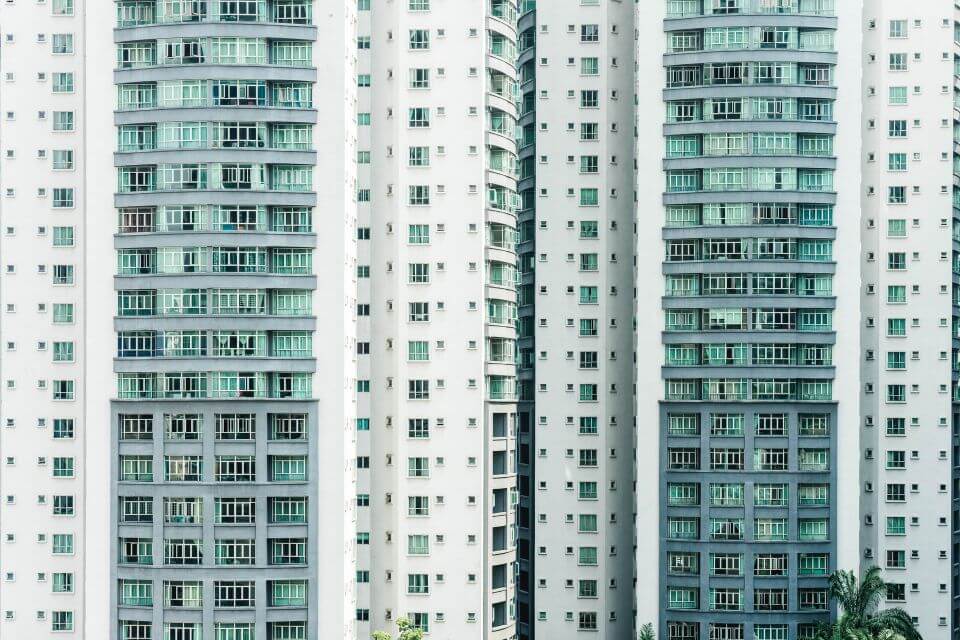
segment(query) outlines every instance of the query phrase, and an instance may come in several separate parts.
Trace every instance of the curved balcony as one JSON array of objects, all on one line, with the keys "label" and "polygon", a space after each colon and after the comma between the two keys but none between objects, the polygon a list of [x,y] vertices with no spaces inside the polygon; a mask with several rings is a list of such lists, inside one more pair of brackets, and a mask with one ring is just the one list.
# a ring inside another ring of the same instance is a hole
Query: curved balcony
[{"label": "curved balcony", "polygon": [[508,30],[515,30],[518,14],[516,4],[511,0],[489,0],[489,6],[488,17],[492,18],[506,26]]},{"label": "curved balcony", "polygon": [[761,16],[814,16],[835,17],[835,0],[733,0],[721,4],[711,5],[708,0],[667,0],[666,19],[707,16],[719,17],[756,15]]},{"label": "curved balcony", "polygon": [[268,66],[282,68],[313,68],[312,41],[276,40],[260,37],[221,37],[205,36],[192,38],[180,37],[163,40],[145,40],[118,43],[116,71],[151,69],[158,67],[187,67],[211,65],[224,66]]},{"label": "curved balcony", "polygon": [[129,194],[147,194],[167,192],[203,192],[208,191],[312,193],[313,165],[280,165],[256,163],[203,163],[193,162],[156,165],[133,165],[120,167],[118,173],[118,195]]},{"label": "curved balcony", "polygon": [[[819,270],[808,273],[778,272],[771,271],[773,265],[746,263],[741,271],[713,271],[703,274],[704,264],[692,265],[688,273],[672,273],[667,276],[665,286],[665,298],[701,297],[738,297],[754,296],[759,298],[796,297],[832,297],[832,273],[835,268],[833,264],[822,265]],[[730,269],[730,265],[718,264],[719,268]]]},{"label": "curved balcony", "polygon": [[[835,52],[835,28],[812,29],[789,25],[791,26],[765,26],[743,27],[712,26],[701,29],[668,30],[668,42],[665,60],[672,61],[683,54],[706,53],[710,52],[781,51],[793,53],[804,52]],[[702,58],[706,63],[712,60]]]},{"label": "curved balcony", "polygon": [[665,399],[670,402],[679,401],[734,402],[832,402],[832,382],[828,380],[814,380],[783,378],[766,379],[734,378],[692,379],[665,379],[666,388]]},{"label": "curved balcony", "polygon": [[[168,111],[188,110],[190,120],[216,120],[223,117],[222,109],[254,109],[259,119],[267,120],[275,112],[285,114],[289,117],[303,117],[297,112],[313,108],[312,83],[271,80],[239,79],[235,77],[217,80],[189,78],[178,80],[164,80],[149,82],[130,82],[118,86],[118,112],[119,125],[130,118],[132,112],[160,110],[161,114]],[[211,109],[209,116],[191,110]]]},{"label": "curved balcony", "polygon": [[671,170],[667,171],[667,184],[665,190],[666,194],[695,193],[752,192],[765,199],[765,192],[821,193],[834,194],[833,171],[829,169],[808,169],[775,165],[768,167],[719,167],[715,168]]},{"label": "curved balcony", "polygon": [[117,373],[117,400],[150,400],[161,399],[184,400],[238,400],[283,399],[297,400],[312,399],[312,377],[309,373],[214,371],[190,371],[186,372],[144,373]]},{"label": "curved balcony", "polygon": [[[796,87],[819,88],[835,88],[833,58],[814,63],[795,62],[790,60],[752,61],[724,61],[712,63],[692,63],[687,65],[667,67],[665,87],[667,91],[679,89],[695,89],[741,87],[756,86],[782,89]],[[697,61],[702,60],[701,54],[691,54]],[[826,56],[834,54],[815,54]]]},{"label": "curved balcony", "polygon": [[205,288],[121,289],[117,291],[117,318],[146,318],[165,317],[190,319],[203,316],[220,317],[258,318],[268,316],[283,318],[312,318],[312,293],[305,289],[228,288],[213,287]]},{"label": "curved balcony", "polygon": [[[779,204],[770,202],[739,202],[725,201],[716,203],[667,206],[664,236],[690,238],[701,237],[718,237],[729,233],[724,227],[756,226],[762,229],[765,236],[791,233],[783,227],[810,227],[803,234],[820,237],[831,237],[835,235],[833,207],[827,204],[801,205],[790,203]],[[750,233],[760,233],[757,229]],[[802,233],[797,229],[796,234]]]},{"label": "curved balcony", "polygon": [[[154,206],[119,209],[118,231],[119,235],[148,234],[158,233],[187,235],[196,234],[208,234],[221,239],[220,232],[258,234],[271,233],[294,234],[313,233],[312,210],[308,207],[220,206],[189,205],[173,207]],[[145,246],[138,241],[118,240],[118,246]]]},{"label": "curved balcony", "polygon": [[216,0],[187,0],[177,3],[163,3],[156,0],[116,0],[117,17],[116,26],[120,30],[146,26],[167,24],[181,26],[200,23],[313,25],[313,2],[309,0],[258,0],[242,2],[220,2]]},{"label": "curved balcony", "polygon": [[666,245],[665,263],[705,262],[722,262],[726,264],[744,261],[811,262],[833,262],[833,239],[762,238],[736,237],[718,237],[702,239],[667,240]]},{"label": "curved balcony", "polygon": [[813,343],[764,343],[760,344],[736,343],[701,344],[697,343],[672,343],[665,346],[664,367],[688,368],[693,367],[775,367],[784,372],[780,375],[790,375],[789,368],[801,368],[794,375],[804,375],[802,369],[821,367],[833,367],[832,346]]},{"label": "curved balcony", "polygon": [[487,375],[486,386],[488,391],[488,395],[487,399],[492,402],[502,402],[515,403],[518,397],[517,392],[516,378],[512,376]]},{"label": "curved balcony", "polygon": [[234,245],[230,246],[198,247],[173,247],[122,249],[118,250],[117,276],[164,275],[179,275],[208,273],[229,274],[313,275],[312,248],[284,248]]},{"label": "curved balcony", "polygon": [[493,222],[487,223],[487,244],[488,248],[492,248],[512,253],[515,253],[515,249],[519,239],[519,234],[515,227]]}]

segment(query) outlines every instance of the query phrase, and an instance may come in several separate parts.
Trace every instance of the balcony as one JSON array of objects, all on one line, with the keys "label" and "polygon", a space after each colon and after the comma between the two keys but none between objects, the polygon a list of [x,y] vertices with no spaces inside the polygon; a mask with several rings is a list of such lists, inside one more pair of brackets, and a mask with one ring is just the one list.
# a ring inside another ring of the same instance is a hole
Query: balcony
[{"label": "balcony", "polygon": [[156,249],[122,249],[118,251],[118,263],[117,274],[121,276],[191,274],[263,274],[286,275],[313,275],[312,249],[298,249],[251,247],[168,247]]},{"label": "balcony", "polygon": [[155,0],[121,0],[117,3],[117,27],[124,28],[162,24],[176,24],[200,22],[253,23],[268,23],[306,25],[312,24],[312,0],[247,0],[240,2],[229,0],[186,0],[176,3],[162,3]]},{"label": "balcony", "polygon": [[212,65],[226,65],[290,67],[308,68],[313,66],[312,42],[306,41],[279,41],[262,38],[230,37],[204,37],[122,43],[118,45],[116,69],[123,70],[173,66]]},{"label": "balcony", "polygon": [[312,295],[309,290],[295,289],[238,289],[234,288],[188,289],[169,288],[165,289],[127,289],[118,291],[118,316],[124,318],[213,316],[252,317],[268,315],[282,317],[306,317],[312,314]]},{"label": "balcony", "polygon": [[181,373],[118,373],[118,400],[143,400],[170,399],[174,400],[195,399],[237,400],[242,399],[312,399],[311,375],[299,373],[185,372]]},{"label": "balcony", "polygon": [[666,15],[667,19],[701,16],[746,15],[810,15],[831,17],[835,15],[835,0],[724,0],[712,4],[707,0],[667,0]]},{"label": "balcony", "polygon": [[308,207],[248,206],[206,206],[194,205],[167,207],[136,207],[119,209],[118,234],[160,233],[239,232],[312,233],[312,209]]},{"label": "balcony", "polygon": [[304,193],[312,193],[313,165],[270,165],[250,163],[175,163],[159,165],[127,166],[118,168],[118,194],[196,191],[242,191]]},{"label": "balcony", "polygon": [[312,84],[308,82],[291,81],[241,80],[172,80],[154,82],[126,83],[118,85],[119,96],[118,111],[132,111],[161,108],[165,109],[182,108],[221,108],[244,107],[302,110],[312,109]]}]

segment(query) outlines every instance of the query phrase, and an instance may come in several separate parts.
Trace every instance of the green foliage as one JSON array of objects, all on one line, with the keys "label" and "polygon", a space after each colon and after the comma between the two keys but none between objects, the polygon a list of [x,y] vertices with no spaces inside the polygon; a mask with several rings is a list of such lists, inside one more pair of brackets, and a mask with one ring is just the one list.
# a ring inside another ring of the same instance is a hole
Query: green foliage
[{"label": "green foliage", "polygon": [[655,640],[656,636],[655,635],[654,627],[652,623],[645,623],[639,628],[637,636],[637,640]]},{"label": "green foliage", "polygon": [[840,610],[837,620],[830,624],[825,623],[818,629],[817,640],[922,640],[907,612],[900,608],[878,610],[879,603],[885,596],[887,586],[881,576],[881,570],[875,566],[865,571],[859,582],[852,571],[839,570],[830,577],[830,597],[838,603]]},{"label": "green foliage", "polygon": [[[423,640],[423,631],[413,626],[407,618],[401,618],[397,620],[398,633],[397,640]],[[376,631],[371,635],[372,640],[391,640],[391,636],[388,632],[380,631]]]}]

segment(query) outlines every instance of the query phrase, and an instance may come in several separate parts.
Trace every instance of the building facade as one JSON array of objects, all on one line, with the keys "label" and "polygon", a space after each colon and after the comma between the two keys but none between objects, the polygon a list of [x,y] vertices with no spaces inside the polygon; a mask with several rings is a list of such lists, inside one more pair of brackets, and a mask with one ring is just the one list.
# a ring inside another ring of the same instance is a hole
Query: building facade
[{"label": "building facade", "polygon": [[[340,233],[337,251],[320,255],[318,191],[331,190],[327,203],[342,209],[351,201],[335,195],[347,164],[328,159],[323,173],[315,171],[318,145],[330,139],[314,132],[320,111],[316,90],[324,49],[318,48],[313,2],[298,0],[264,2],[153,2],[116,2],[116,97],[115,357],[116,389],[111,411],[111,600],[114,610],[109,637],[131,640],[149,638],[302,639],[319,637],[320,606],[352,626],[329,599],[321,605],[319,573],[325,544],[337,535],[319,531],[352,516],[341,495],[321,509],[320,487],[349,485],[350,466],[326,464],[321,443],[336,444],[322,432],[331,429],[352,436],[351,396],[324,387],[323,417],[319,409],[318,353],[337,371],[337,361],[352,361],[352,274],[319,295],[318,273],[345,273],[354,239]],[[341,352],[314,344],[317,327],[328,322],[345,336]],[[332,566],[352,555],[352,540],[341,541]],[[349,593],[352,582],[334,570],[338,592]],[[355,233],[355,221],[348,216],[334,224]],[[336,523],[326,523],[320,513],[338,513]],[[349,150],[348,135],[335,143]]]},{"label": "building facade", "polygon": [[841,480],[852,464],[857,435],[856,367],[850,357],[857,345],[858,257],[858,98],[837,88],[857,86],[859,48],[846,38],[858,33],[859,7],[816,1],[782,2],[735,0],[731,2],[669,2],[640,22],[640,41],[663,41],[662,61],[641,63],[637,78],[662,77],[661,91],[640,91],[639,128],[661,144],[663,161],[638,155],[638,279],[638,301],[660,299],[660,326],[638,323],[638,401],[638,488],[658,486],[657,496],[638,497],[638,516],[651,509],[645,524],[638,521],[638,576],[655,571],[658,586],[645,596],[638,583],[638,622],[654,620],[664,638],[762,639],[810,637],[831,611],[826,579],[835,569],[856,566],[856,551],[849,542],[854,491]]},{"label": "building facade", "polygon": [[826,590],[830,572],[879,565],[888,584],[883,606],[905,606],[927,640],[959,633],[960,412],[957,388],[960,281],[957,112],[960,11],[953,3],[833,0],[540,0],[115,0],[7,0],[0,5],[0,494],[0,635],[138,640],[254,640],[363,639],[406,618],[434,638],[534,639],[586,633],[625,639],[649,621],[666,640],[802,640],[834,612]]},{"label": "building facade", "polygon": [[924,638],[945,637],[956,624],[956,480],[957,253],[956,146],[956,7],[949,3],[929,3],[909,8],[889,2],[865,3],[863,55],[862,311],[861,530],[862,563],[881,566],[888,584],[886,600],[904,607],[915,617]]},{"label": "building facade", "polygon": [[[0,634],[42,638],[81,631],[86,623],[85,566],[87,483],[85,400],[87,396],[85,322],[88,294],[84,254],[86,249],[87,191],[82,157],[86,138],[84,93],[86,71],[83,59],[86,44],[83,12],[85,3],[59,0],[38,6],[28,2],[3,5],[3,54],[0,58],[3,151],[0,168],[2,186],[0,252],[4,266],[0,278],[2,352],[0,356],[2,418],[0,484],[3,495],[0,517],[3,531]],[[95,496],[106,495],[105,486]]]},{"label": "building facade", "polygon": [[358,91],[359,148],[358,218],[361,231],[358,266],[359,371],[357,388],[360,455],[358,549],[358,637],[368,637],[370,630],[389,629],[401,616],[435,637],[515,638],[516,452],[517,181],[516,176],[516,6],[508,0],[459,3],[418,0],[393,1],[360,2]]},{"label": "building facade", "polygon": [[634,9],[629,3],[592,2],[562,3],[522,3],[520,22],[520,205],[520,374],[522,378],[520,423],[520,577],[521,637],[565,637],[580,631],[620,637],[631,634],[633,606],[632,516],[633,384],[633,156]]}]

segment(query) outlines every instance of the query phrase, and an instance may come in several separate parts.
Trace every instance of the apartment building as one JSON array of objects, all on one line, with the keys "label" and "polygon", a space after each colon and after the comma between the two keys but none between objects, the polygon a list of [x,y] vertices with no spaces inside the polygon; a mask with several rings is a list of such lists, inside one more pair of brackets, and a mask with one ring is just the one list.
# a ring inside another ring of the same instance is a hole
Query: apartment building
[{"label": "apartment building", "polygon": [[84,403],[86,275],[83,258],[87,226],[86,189],[81,161],[86,135],[83,98],[85,34],[80,4],[67,0],[51,0],[41,5],[23,2],[2,5],[2,55],[0,59],[0,136],[3,148],[0,167],[2,231],[0,235],[0,291],[2,350],[0,354],[0,405],[2,409],[0,487],[2,491],[0,565],[0,634],[14,637],[48,638],[84,629],[87,599],[84,589],[85,506],[87,502]]},{"label": "apartment building", "polygon": [[883,566],[887,601],[907,608],[925,638],[946,638],[957,625],[956,583],[956,418],[957,294],[957,254],[956,122],[957,7],[952,3],[924,3],[909,7],[893,2],[871,2],[864,5],[863,77],[862,296],[861,544],[863,563]]},{"label": "apartment building", "polygon": [[600,632],[605,638],[631,635],[633,607],[632,517],[633,383],[633,159],[634,7],[629,3],[587,1],[578,3],[522,3],[520,22],[520,241],[521,287],[520,330],[521,402],[520,425],[520,637],[563,637],[580,632]]},{"label": "apartment building", "polygon": [[[638,576],[656,575],[655,589],[638,582],[638,623],[655,620],[663,638],[784,639],[809,637],[830,612],[826,578],[834,569],[857,567],[854,483],[858,411],[854,354],[858,345],[859,153],[859,7],[854,3],[764,0],[680,1],[642,10],[638,26],[640,43],[663,43],[664,49],[641,56],[637,79],[660,77],[659,90],[639,91],[639,139],[659,140],[660,154],[638,154],[638,303],[659,298],[658,326],[638,324],[638,379],[637,435],[638,518]],[[659,486],[657,494],[639,495],[639,486]]]},{"label": "apartment building", "polygon": [[[155,638],[245,640],[255,638],[293,640],[319,637],[320,619],[339,625],[345,637],[353,637],[354,429],[356,254],[354,89],[354,8],[318,11],[306,0],[239,2],[121,1],[114,6],[116,173],[114,240],[115,270],[115,394],[111,402],[110,636],[126,640]],[[338,88],[341,101],[322,100],[316,89],[321,66],[325,90]],[[317,329],[343,337],[339,344],[317,344]],[[344,61],[340,67],[320,64],[329,59]]]},{"label": "apartment building", "polygon": [[435,638],[515,638],[516,376],[515,360],[517,191],[516,176],[516,6],[508,0],[360,2],[358,148],[359,291],[358,455],[363,462],[358,482],[358,638],[375,629],[389,629],[402,615]]},{"label": "apartment building", "polygon": [[322,637],[365,638],[405,617],[434,638],[533,639],[588,633],[623,639],[649,621],[666,640],[803,640],[832,613],[826,589],[831,571],[880,565],[889,584],[883,605],[906,607],[926,639],[957,633],[960,414],[956,388],[960,253],[956,148],[960,9],[948,2],[800,0],[540,0],[351,0],[333,4],[302,0],[4,0],[0,5],[0,536],[0,635],[141,640],[305,640]]}]

